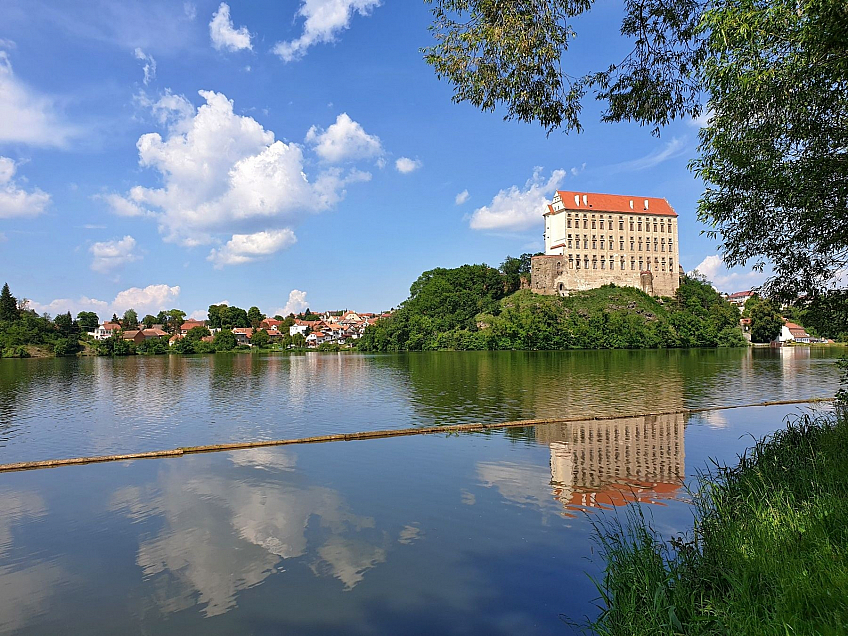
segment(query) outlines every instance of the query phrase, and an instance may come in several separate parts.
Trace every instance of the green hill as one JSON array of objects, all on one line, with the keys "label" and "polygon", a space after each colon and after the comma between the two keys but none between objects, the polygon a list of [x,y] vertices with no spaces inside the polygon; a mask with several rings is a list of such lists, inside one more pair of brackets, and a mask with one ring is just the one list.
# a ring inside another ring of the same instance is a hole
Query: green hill
[{"label": "green hill", "polygon": [[500,270],[481,265],[467,265],[457,269],[438,269],[425,272],[411,287],[410,296],[393,315],[368,328],[359,343],[359,349],[368,351],[509,349],[540,350],[572,349],[744,346],[745,342],[738,327],[739,311],[726,301],[705,281],[684,277],[676,297],[657,300],[634,288],[610,285],[565,297],[536,295],[528,290],[512,291],[510,281]]}]

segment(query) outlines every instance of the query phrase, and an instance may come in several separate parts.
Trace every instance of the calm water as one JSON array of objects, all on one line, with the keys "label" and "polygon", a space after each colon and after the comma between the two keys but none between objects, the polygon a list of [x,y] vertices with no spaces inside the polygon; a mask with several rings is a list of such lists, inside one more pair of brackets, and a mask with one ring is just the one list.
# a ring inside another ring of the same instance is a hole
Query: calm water
[{"label": "calm water", "polygon": [[[530,427],[482,434],[440,435],[266,449],[0,474],[0,634],[85,634],[417,634],[571,634],[559,617],[592,614],[596,593],[590,579],[603,565],[592,555],[591,520],[616,513],[635,499],[645,504],[659,529],[671,535],[692,525],[683,484],[712,457],[729,463],[756,437],[773,431],[796,407],[771,407]],[[452,353],[393,356],[320,355],[1,361],[0,371],[0,462],[246,439],[290,437],[340,431],[576,414],[621,414],[673,408],[834,395],[838,382],[833,349],[772,351]]]},{"label": "calm water", "polygon": [[173,634],[569,634],[561,613],[577,619],[593,612],[594,590],[588,575],[597,576],[601,565],[591,552],[590,519],[612,514],[625,502],[640,499],[664,533],[683,530],[692,523],[679,480],[705,465],[708,455],[729,460],[750,441],[743,434],[763,435],[779,425],[789,407],[737,409],[684,420],[682,416],[537,427],[490,434],[440,435],[267,449],[6,474],[0,476],[0,633]]},{"label": "calm water", "polygon": [[19,360],[0,360],[0,463],[97,454],[108,454],[247,440],[291,438],[339,432],[474,422],[491,422],[540,417],[632,413],[834,395],[839,379],[833,363],[842,348],[798,348],[771,350],[597,351],[555,352],[447,352],[401,355],[239,355]]}]

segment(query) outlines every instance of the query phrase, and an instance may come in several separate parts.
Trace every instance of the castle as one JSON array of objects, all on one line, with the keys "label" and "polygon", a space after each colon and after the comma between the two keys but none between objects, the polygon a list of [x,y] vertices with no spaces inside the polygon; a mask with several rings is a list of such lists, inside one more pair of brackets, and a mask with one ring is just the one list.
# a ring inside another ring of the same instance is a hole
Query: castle
[{"label": "castle", "polygon": [[545,254],[532,258],[531,286],[534,293],[549,295],[567,295],[571,292],[595,288],[611,283],[638,288],[653,296],[673,296],[679,286],[680,277],[677,214],[665,199],[605,194],[558,191],[545,213]]}]

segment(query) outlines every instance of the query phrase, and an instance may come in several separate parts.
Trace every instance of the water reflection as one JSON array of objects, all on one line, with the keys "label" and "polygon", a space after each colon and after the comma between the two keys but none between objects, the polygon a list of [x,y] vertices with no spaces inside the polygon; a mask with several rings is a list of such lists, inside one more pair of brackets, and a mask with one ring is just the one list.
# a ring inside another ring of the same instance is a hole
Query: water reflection
[{"label": "water reflection", "polygon": [[[387,560],[388,533],[376,529],[374,519],[351,512],[336,490],[307,483],[295,470],[296,454],[282,449],[257,449],[230,454],[231,465],[239,469],[236,478],[219,475],[198,474],[187,461],[164,465],[154,484],[121,488],[113,495],[111,508],[138,522],[154,523],[160,529],[140,543],[136,561],[145,579],[156,589],[155,602],[161,612],[172,613],[200,604],[206,617],[221,615],[236,607],[239,592],[262,583],[268,576],[285,571],[287,560],[304,558],[315,575],[336,577],[349,591],[362,581],[368,570]],[[413,537],[406,529],[401,538],[408,543]]]},{"label": "water reflection", "polygon": [[549,445],[551,450],[551,482],[554,497],[569,511],[606,506],[620,506],[632,501],[655,503],[678,496],[685,476],[684,415],[678,414],[588,422],[537,427],[537,440]]},{"label": "water reflection", "polygon": [[548,447],[550,451],[549,473],[543,473],[537,464],[523,464],[507,461],[477,463],[478,478],[484,486],[496,488],[502,497],[514,503],[549,510],[553,501],[562,507],[563,517],[586,509],[620,506],[633,501],[654,504],[680,496],[685,473],[684,415],[679,414],[543,425],[526,429],[533,434],[535,441]]},{"label": "water reflection", "polygon": [[838,373],[833,363],[841,348],[788,347],[779,349],[630,351],[501,352],[447,352],[369,356],[352,354],[169,356],[104,359],[0,360],[0,463],[95,454],[107,454],[236,441],[288,438],[373,429],[548,417],[616,415],[695,407],[832,396],[838,388]]}]

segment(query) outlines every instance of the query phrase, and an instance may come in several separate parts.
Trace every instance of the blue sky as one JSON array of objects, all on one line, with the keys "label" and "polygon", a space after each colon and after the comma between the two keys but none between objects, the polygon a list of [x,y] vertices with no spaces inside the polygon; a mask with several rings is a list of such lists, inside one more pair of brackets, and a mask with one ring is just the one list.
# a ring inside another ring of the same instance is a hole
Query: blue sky
[{"label": "blue sky", "polygon": [[[264,2],[90,1],[4,0],[0,29],[0,273],[17,295],[26,296],[39,312],[95,310],[103,319],[132,306],[142,314],[176,306],[200,317],[212,302],[259,306],[264,311],[351,308],[370,312],[397,306],[422,270],[479,262],[498,265],[506,255],[542,249],[542,202],[557,189],[666,197],[680,215],[681,264],[688,270],[701,267],[724,292],[746,289],[762,280],[762,275],[725,269],[693,213],[702,187],[685,168],[696,151],[698,122],[681,121],[665,128],[659,140],[637,125],[598,124],[599,107],[589,100],[584,109],[584,134],[545,134],[539,126],[503,121],[501,113],[481,113],[469,105],[451,104],[451,89],[423,62],[420,49],[431,43],[429,7],[421,0],[280,0]],[[619,2],[601,3],[577,25],[578,37],[566,55],[567,68],[575,74],[619,60],[628,46],[618,35]],[[493,228],[483,207],[504,221]]]}]

